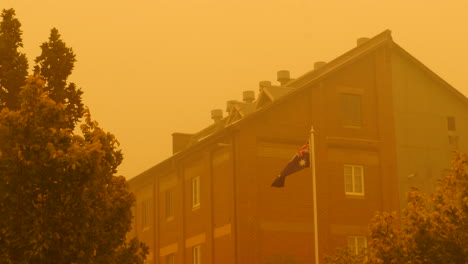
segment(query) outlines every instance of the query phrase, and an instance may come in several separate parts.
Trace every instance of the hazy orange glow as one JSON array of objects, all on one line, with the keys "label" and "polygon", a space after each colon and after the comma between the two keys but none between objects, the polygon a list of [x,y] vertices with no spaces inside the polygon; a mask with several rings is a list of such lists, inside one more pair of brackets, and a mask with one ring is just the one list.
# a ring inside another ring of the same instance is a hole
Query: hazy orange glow
[{"label": "hazy orange glow", "polygon": [[276,81],[276,70],[289,69],[293,78],[312,69],[315,61],[329,61],[354,47],[357,37],[372,37],[386,29],[390,29],[396,42],[464,94],[468,96],[468,0],[444,2],[431,0],[395,1],[388,2],[368,0],[350,1],[275,0],[237,1],[202,0],[116,1],[63,1],[53,0],[43,1],[1,0],[0,8],[15,8],[23,30],[24,49],[31,62],[40,52],[39,45],[47,40],[51,27],[57,27],[66,43],[74,49],[78,59],[72,78],[84,91],[84,101],[90,108],[94,116],[106,130],[116,134],[126,157],[118,172],[130,178],[171,155],[171,132],[194,132],[211,123],[210,110],[217,108],[225,109],[227,100],[240,100],[244,90],[253,90],[258,94],[258,82],[262,80]]}]

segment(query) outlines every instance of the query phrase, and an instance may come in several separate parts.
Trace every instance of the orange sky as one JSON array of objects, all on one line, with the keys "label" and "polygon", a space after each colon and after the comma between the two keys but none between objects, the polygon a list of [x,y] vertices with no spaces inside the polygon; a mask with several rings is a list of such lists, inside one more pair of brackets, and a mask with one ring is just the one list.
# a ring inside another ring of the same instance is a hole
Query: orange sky
[{"label": "orange sky", "polygon": [[84,101],[90,108],[95,119],[107,130],[115,134],[119,140],[124,153],[124,161],[118,173],[130,178],[171,156],[171,132],[195,132],[211,123],[210,110],[217,108],[225,109],[227,99],[241,100],[242,90],[253,90],[258,94],[258,82],[262,80],[276,81],[276,71],[284,69],[290,70],[293,78],[311,70],[314,62],[320,60],[329,61],[354,47],[357,37],[371,37],[387,29],[393,30],[393,40],[468,97],[468,0],[437,1],[433,0],[390,1],[362,0],[221,0],[136,0],[130,1],[88,0],[74,1],[52,0],[0,0],[0,8],[15,8],[23,30],[24,50],[32,61],[40,52],[39,45],[47,40],[51,27],[57,27],[66,43],[73,48],[78,60],[71,78],[84,90]]}]

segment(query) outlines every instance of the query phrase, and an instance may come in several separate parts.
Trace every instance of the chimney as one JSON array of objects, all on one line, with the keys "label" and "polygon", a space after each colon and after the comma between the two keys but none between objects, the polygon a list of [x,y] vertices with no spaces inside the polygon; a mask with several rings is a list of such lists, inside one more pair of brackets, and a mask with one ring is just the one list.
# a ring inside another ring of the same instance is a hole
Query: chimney
[{"label": "chimney", "polygon": [[271,82],[269,81],[260,81],[259,84],[260,91],[264,88],[269,87],[271,86]]},{"label": "chimney", "polygon": [[314,70],[317,70],[321,68],[327,64],[326,62],[322,61],[318,61],[314,63]]},{"label": "chimney", "polygon": [[179,152],[184,149],[189,145],[191,138],[193,135],[194,134],[178,133],[173,133],[172,136],[172,142],[173,154]]},{"label": "chimney", "polygon": [[213,109],[215,110],[211,110],[211,117],[214,121],[214,123],[217,123],[221,121],[223,117],[223,113],[221,109]]},{"label": "chimney", "polygon": [[255,92],[253,91],[244,91],[243,94],[243,101],[247,103],[252,103],[255,99]]},{"label": "chimney", "polygon": [[281,70],[277,72],[277,81],[279,81],[281,85],[282,86],[283,86],[288,83],[291,79],[290,78],[290,72],[286,70]]},{"label": "chimney", "polygon": [[362,38],[358,38],[357,41],[357,46],[359,46],[365,43],[370,39],[366,37],[360,37]]}]

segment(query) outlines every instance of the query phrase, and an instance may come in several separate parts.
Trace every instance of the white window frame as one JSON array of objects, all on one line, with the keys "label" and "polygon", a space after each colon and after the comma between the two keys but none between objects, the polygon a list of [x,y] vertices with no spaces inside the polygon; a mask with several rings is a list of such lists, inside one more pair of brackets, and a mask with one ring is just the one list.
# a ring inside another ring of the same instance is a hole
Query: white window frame
[{"label": "white window frame", "polygon": [[201,245],[197,245],[192,248],[192,264],[201,264]]},{"label": "white window frame", "polygon": [[200,177],[198,176],[192,178],[192,209],[200,207]]},{"label": "white window frame", "polygon": [[[348,236],[347,239],[347,245],[350,251],[356,255],[358,255],[362,250],[367,248],[367,237],[365,236]],[[362,246],[360,245],[359,244],[359,240],[363,241]]]},{"label": "white window frame", "polygon": [[[360,165],[346,164],[345,163],[343,171],[344,177],[344,182],[345,194],[348,195],[353,195],[364,196],[365,193],[364,166]],[[359,167],[361,173],[360,177],[360,181],[361,187],[362,188],[361,192],[357,191],[356,190],[358,180],[356,178],[359,176],[355,173]],[[347,176],[351,176],[351,183],[350,183],[352,188],[351,190],[347,190],[347,186],[348,184],[347,180]],[[351,169],[351,174],[347,174],[346,170],[348,169],[346,168]]]}]

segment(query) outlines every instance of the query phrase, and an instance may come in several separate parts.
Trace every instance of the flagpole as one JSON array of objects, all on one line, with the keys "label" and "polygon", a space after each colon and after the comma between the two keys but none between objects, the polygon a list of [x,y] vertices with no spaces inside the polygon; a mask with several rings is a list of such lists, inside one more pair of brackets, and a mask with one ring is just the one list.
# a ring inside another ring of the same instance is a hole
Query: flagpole
[{"label": "flagpole", "polygon": [[315,132],[313,126],[311,126],[310,133],[309,149],[310,153],[309,158],[310,156],[310,164],[312,172],[313,191],[313,195],[314,227],[314,237],[315,257],[315,264],[319,264],[318,240],[318,233],[317,212],[317,193],[316,182],[315,149]]}]

